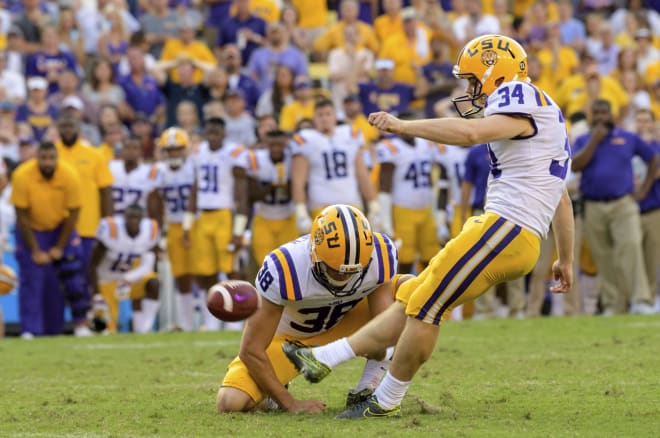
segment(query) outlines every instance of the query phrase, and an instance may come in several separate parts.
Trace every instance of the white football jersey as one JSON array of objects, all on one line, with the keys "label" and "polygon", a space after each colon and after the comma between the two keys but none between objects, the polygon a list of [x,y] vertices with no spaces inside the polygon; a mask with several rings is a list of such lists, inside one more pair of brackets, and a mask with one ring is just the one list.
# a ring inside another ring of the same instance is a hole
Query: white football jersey
[{"label": "white football jersey", "polygon": [[135,267],[143,255],[153,249],[157,244],[160,236],[158,224],[154,219],[142,218],[138,235],[134,237],[129,236],[126,230],[124,215],[115,215],[101,220],[97,229],[96,239],[104,245],[107,249],[104,257],[97,270],[99,282],[106,283],[121,279],[122,275]]},{"label": "white football jersey", "polygon": [[447,210],[450,219],[453,214],[453,206],[460,206],[461,198],[461,186],[465,171],[465,162],[470,148],[448,145],[438,145],[436,152],[435,161],[444,167],[449,185],[449,200]]},{"label": "white football jersey", "polygon": [[127,173],[125,167],[123,160],[111,160],[108,164],[113,177],[112,189],[114,212],[115,214],[122,213],[129,205],[136,204],[142,207],[146,212],[147,204],[147,199],[150,193],[158,187],[160,175],[159,173],[160,169],[156,164],[149,164],[143,163],[139,164],[137,168]]},{"label": "white football jersey", "polygon": [[345,314],[382,284],[391,280],[397,271],[398,257],[396,247],[386,235],[374,233],[374,247],[369,266],[361,284],[353,295],[337,298],[316,280],[312,272],[309,235],[304,236],[288,243],[271,252],[265,259],[257,276],[256,287],[263,298],[277,305],[285,307],[276,333],[306,338],[325,332],[341,321]]},{"label": "white football jersey", "polygon": [[190,196],[195,178],[195,167],[192,159],[186,159],[183,165],[177,169],[173,169],[166,163],[160,163],[160,174],[159,187],[161,191],[165,205],[165,219],[166,223],[181,223],[188,204],[188,200]]},{"label": "white football jersey", "polygon": [[266,184],[275,184],[271,191],[263,201],[256,202],[254,208],[254,214],[263,218],[273,220],[278,220],[290,217],[294,212],[290,191],[291,158],[291,154],[287,151],[284,156],[284,160],[280,163],[274,163],[271,159],[269,150],[266,149],[248,150],[248,175],[259,182]]},{"label": "white football jersey", "polygon": [[225,143],[220,149],[213,151],[209,148],[208,144],[205,140],[200,145],[197,153],[194,158],[197,186],[197,209],[204,210],[234,209],[234,180],[232,172],[234,167],[247,168],[245,147],[229,143]]},{"label": "white football jersey", "polygon": [[414,145],[410,145],[398,137],[392,137],[381,142],[377,145],[377,155],[379,164],[390,163],[395,166],[392,184],[392,205],[413,209],[423,209],[428,207],[432,204],[433,192],[432,194],[431,174],[433,163],[437,148],[437,144],[421,139],[414,139]]},{"label": "white football jersey", "polygon": [[499,86],[488,98],[484,116],[507,114],[529,117],[535,132],[529,136],[495,142],[488,145],[491,164],[485,211],[495,213],[545,238],[565,186],[565,182],[570,166],[570,147],[563,115],[560,109],[544,92],[527,82],[512,81]]},{"label": "white football jersey", "polygon": [[360,131],[352,128],[348,125],[340,125],[335,128],[333,136],[328,137],[316,130],[306,129],[293,136],[291,147],[293,155],[301,154],[309,161],[309,170],[307,186],[308,198],[308,205],[310,209],[320,208],[330,205],[340,203],[361,207],[362,203],[357,180],[356,163],[356,157],[364,144],[364,140]]}]

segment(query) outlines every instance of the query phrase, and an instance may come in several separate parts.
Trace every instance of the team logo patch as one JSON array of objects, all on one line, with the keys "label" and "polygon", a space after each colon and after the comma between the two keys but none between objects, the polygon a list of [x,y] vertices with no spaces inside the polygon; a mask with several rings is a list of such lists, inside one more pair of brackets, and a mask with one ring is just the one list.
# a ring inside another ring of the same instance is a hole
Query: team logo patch
[{"label": "team logo patch", "polygon": [[320,246],[323,243],[324,239],[324,232],[320,228],[318,229],[317,229],[314,235],[314,243],[316,246]]},{"label": "team logo patch", "polygon": [[496,52],[492,50],[487,50],[482,53],[481,58],[481,62],[485,65],[489,67],[495,65],[498,59],[498,56]]}]

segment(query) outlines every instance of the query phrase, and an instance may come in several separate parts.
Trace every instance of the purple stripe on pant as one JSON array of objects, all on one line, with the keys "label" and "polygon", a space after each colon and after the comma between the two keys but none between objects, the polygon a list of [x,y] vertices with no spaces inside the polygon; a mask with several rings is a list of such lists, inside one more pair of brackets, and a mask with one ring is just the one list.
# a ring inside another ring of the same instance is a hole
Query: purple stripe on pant
[{"label": "purple stripe on pant", "polygon": [[[19,314],[22,332],[29,332],[35,335],[56,335],[63,333],[64,323],[64,308],[67,300],[60,286],[61,282],[53,265],[38,265],[33,262],[31,252],[26,246],[18,230],[16,236],[16,256],[19,267]],[[47,251],[55,245],[60,234],[60,227],[50,231],[33,231],[36,240],[41,250]],[[88,289],[85,283],[84,291],[69,302],[73,314],[82,315],[89,307],[89,296]],[[82,249],[80,239],[74,231],[67,245],[64,249],[64,256],[74,255],[82,258]],[[85,317],[78,316],[77,321],[85,320]]]}]

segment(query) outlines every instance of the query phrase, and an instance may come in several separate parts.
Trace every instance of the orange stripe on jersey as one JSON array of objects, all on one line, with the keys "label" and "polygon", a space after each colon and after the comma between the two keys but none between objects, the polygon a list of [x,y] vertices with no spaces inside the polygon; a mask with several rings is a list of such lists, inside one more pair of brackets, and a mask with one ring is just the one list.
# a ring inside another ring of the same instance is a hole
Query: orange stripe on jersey
[{"label": "orange stripe on jersey", "polygon": [[431,141],[431,144],[438,148],[438,149],[442,154],[446,153],[446,146],[442,144],[436,143],[432,143]]},{"label": "orange stripe on jersey", "polygon": [[383,142],[384,145],[389,149],[392,154],[396,154],[398,151],[395,145],[388,139],[384,139]]},{"label": "orange stripe on jersey", "polygon": [[250,150],[249,152],[248,150],[248,154],[250,165],[250,169],[253,170],[257,170],[258,168],[258,163],[256,157],[256,155],[254,151]]},{"label": "orange stripe on jersey", "polygon": [[243,146],[239,146],[233,151],[232,151],[231,155],[232,157],[236,157],[245,150],[245,147]]},{"label": "orange stripe on jersey", "polygon": [[149,178],[150,180],[154,180],[156,177],[158,173],[158,168],[155,164],[151,169],[149,174]]},{"label": "orange stripe on jersey", "polygon": [[293,138],[294,141],[300,145],[303,145],[305,142],[304,138],[298,134],[294,134],[292,138]]},{"label": "orange stripe on jersey", "polygon": [[158,225],[156,221],[152,219],[150,222],[151,228],[150,236],[150,240],[154,241],[157,237],[158,231]]},{"label": "orange stripe on jersey", "polygon": [[118,235],[118,228],[116,222],[115,222],[113,217],[107,217],[106,220],[109,226],[110,232],[110,236],[112,239],[116,239]]}]

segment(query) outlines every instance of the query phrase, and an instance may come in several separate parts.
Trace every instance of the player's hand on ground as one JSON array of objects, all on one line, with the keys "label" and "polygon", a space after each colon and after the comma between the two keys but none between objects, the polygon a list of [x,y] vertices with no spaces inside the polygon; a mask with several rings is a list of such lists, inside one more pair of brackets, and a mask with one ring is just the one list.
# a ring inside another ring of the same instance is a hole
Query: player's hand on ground
[{"label": "player's hand on ground", "polygon": [[324,411],[326,406],[325,403],[319,400],[295,400],[291,406],[287,410],[287,412],[292,413],[306,413],[313,414],[320,413]]},{"label": "player's hand on ground", "polygon": [[51,262],[51,258],[49,254],[46,252],[38,250],[33,252],[32,255],[33,262],[38,265],[43,265],[47,264]]},{"label": "player's hand on ground", "polygon": [[558,260],[554,262],[552,269],[553,273],[553,278],[557,283],[550,288],[551,292],[556,293],[565,293],[569,292],[572,286],[573,280],[573,268],[572,263],[561,262]]},{"label": "player's hand on ground", "polygon": [[371,113],[368,119],[369,123],[380,130],[388,132],[395,134],[401,134],[401,129],[402,121],[386,112],[382,112]]}]

